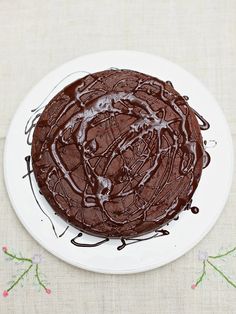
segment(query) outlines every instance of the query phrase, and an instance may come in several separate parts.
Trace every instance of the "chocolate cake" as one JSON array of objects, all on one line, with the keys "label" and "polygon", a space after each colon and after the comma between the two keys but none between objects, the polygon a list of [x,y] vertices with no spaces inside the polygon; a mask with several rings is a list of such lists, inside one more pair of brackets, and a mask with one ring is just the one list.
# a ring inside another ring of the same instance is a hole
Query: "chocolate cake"
[{"label": "chocolate cake", "polygon": [[181,211],[189,207],[194,192],[197,187],[203,167],[205,153],[199,124],[194,112],[187,103],[186,97],[182,97],[173,87],[170,82],[165,82],[145,74],[129,70],[112,69],[91,74],[74,82],[62,90],[47,104],[38,121],[33,135],[32,150],[32,160],[33,170],[41,192],[57,214],[79,229],[92,235],[110,237],[133,237],[159,229],[178,216]]}]

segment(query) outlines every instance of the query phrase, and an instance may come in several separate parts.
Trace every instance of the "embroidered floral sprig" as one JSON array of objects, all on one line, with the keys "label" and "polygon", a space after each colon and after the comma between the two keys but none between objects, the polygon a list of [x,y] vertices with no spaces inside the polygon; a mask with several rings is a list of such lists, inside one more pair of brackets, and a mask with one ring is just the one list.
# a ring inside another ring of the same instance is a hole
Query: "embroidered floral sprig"
[{"label": "embroidered floral sprig", "polygon": [[197,280],[196,281],[196,282],[191,285],[191,288],[194,289],[201,283],[206,276],[206,270],[207,266],[208,266],[218,273],[218,274],[232,286],[235,288],[236,288],[236,283],[231,280],[221,269],[213,263],[214,260],[223,258],[231,254],[236,251],[236,247],[232,248],[234,249],[229,250],[224,253],[215,256],[211,256],[206,252],[199,252],[198,258],[203,262],[203,266],[201,274]]},{"label": "embroidered floral sprig", "polygon": [[12,281],[8,289],[4,290],[2,294],[4,298],[8,296],[10,291],[16,286],[28,275],[31,270],[34,270],[35,274],[36,281],[39,286],[44,289],[47,294],[51,294],[51,289],[47,288],[46,285],[45,281],[43,281],[40,277],[39,269],[39,265],[42,261],[42,256],[38,254],[36,254],[31,258],[25,258],[20,256],[16,256],[16,254],[13,254],[9,252],[7,246],[2,246],[2,251],[8,256],[10,260],[13,260],[19,263],[27,263],[28,265],[26,269],[17,277],[14,278],[16,279]]}]

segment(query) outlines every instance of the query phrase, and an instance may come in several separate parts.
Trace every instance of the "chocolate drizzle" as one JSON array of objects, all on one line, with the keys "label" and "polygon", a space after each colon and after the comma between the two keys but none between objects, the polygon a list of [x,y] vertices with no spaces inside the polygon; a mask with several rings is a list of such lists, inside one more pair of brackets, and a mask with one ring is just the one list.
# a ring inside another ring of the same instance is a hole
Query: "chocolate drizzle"
[{"label": "chocolate drizzle", "polygon": [[[119,251],[123,249],[127,246],[140,242],[146,241],[151,239],[164,236],[169,234],[170,233],[166,230],[156,230],[153,235],[149,236],[145,238],[132,238],[126,239],[122,238],[120,239],[122,244],[117,247],[118,252]],[[80,231],[72,240],[71,238],[71,243],[76,246],[81,247],[96,247],[101,245],[109,241],[109,238],[106,238],[100,241],[93,243],[80,243],[76,241],[78,238],[83,236],[83,235]]]},{"label": "chocolate drizzle", "polygon": [[106,238],[100,241],[93,243],[80,243],[76,241],[77,238],[82,237],[83,234],[80,232],[77,236],[72,239],[71,242],[72,244],[78,247],[96,247],[102,245],[104,243],[109,241],[109,238]]},{"label": "chocolate drizzle", "polygon": [[173,88],[174,87],[172,82],[168,80],[168,81],[165,82]]},{"label": "chocolate drizzle", "polygon": [[[70,222],[80,229],[102,236],[117,237],[124,234],[129,237],[137,233],[146,233],[164,225],[177,216],[192,196],[198,184],[205,155],[200,135],[193,130],[196,123],[194,113],[202,123],[199,127],[203,130],[209,129],[209,123],[193,109],[194,115],[186,102],[186,97],[182,97],[172,88],[172,84],[133,71],[111,70],[88,76],[68,86],[51,101],[39,119],[34,135],[32,151],[34,173],[41,189],[53,208],[63,217],[69,217]],[[28,135],[36,124],[33,118],[25,130]],[[71,159],[69,164],[65,156],[77,154],[77,164]],[[178,169],[174,177],[174,169]],[[99,132],[103,133],[102,138]]]},{"label": "chocolate drizzle", "polygon": [[59,235],[60,238],[64,235],[69,228],[69,226],[67,226],[63,232]]},{"label": "chocolate drizzle", "polygon": [[46,101],[49,97],[63,81],[73,75],[78,73],[82,73],[89,74],[89,72],[85,71],[78,70],[71,73],[70,73],[61,79],[50,91],[47,95],[40,103],[37,107],[31,110],[32,114],[33,113],[27,121],[26,124],[24,132],[27,137],[27,143],[28,145],[32,145],[32,139],[31,141],[32,134],[43,109],[44,109],[46,105],[45,104]]},{"label": "chocolate drizzle", "polygon": [[210,125],[204,118],[204,117],[200,115],[197,111],[192,108],[192,110],[200,121],[203,123],[199,125],[201,130],[205,130],[209,129]]},{"label": "chocolate drizzle", "polygon": [[54,233],[57,238],[58,236],[55,227],[51,219],[48,215],[43,209],[38,200],[35,193],[32,182],[31,175],[32,172],[30,168],[30,156],[26,156],[25,159],[27,167],[27,174],[22,177],[23,178],[27,177],[28,176],[31,189],[33,195],[36,202],[38,206],[42,212],[47,218],[50,222]]},{"label": "chocolate drizzle", "polygon": [[203,163],[203,169],[204,169],[209,165],[211,158],[208,152],[206,151],[204,152]]},{"label": "chocolate drizzle", "polygon": [[47,94],[47,95],[37,107],[31,110],[31,112],[35,112],[34,113],[45,107],[44,104],[45,102],[49,97],[63,81],[73,75],[79,73],[90,74],[90,72],[78,70],[79,71],[75,71],[70,73],[64,77],[50,90],[49,94]]},{"label": "chocolate drizzle", "polygon": [[154,238],[161,237],[169,234],[170,233],[166,230],[156,230],[154,234],[154,235],[146,237],[147,238],[131,238],[127,239],[121,238],[121,245],[117,247],[117,251],[118,249],[119,251],[123,249],[127,246],[130,245],[140,242],[146,241]]},{"label": "chocolate drizzle", "polygon": [[194,215],[195,214],[199,213],[199,208],[194,206],[192,208],[191,206],[191,211]]},{"label": "chocolate drizzle", "polygon": [[204,140],[204,144],[205,148],[215,148],[217,144],[217,141],[215,140]]},{"label": "chocolate drizzle", "polygon": [[27,144],[30,145],[32,144],[31,137],[38,120],[41,114],[39,114],[41,113],[37,114],[33,117],[28,120],[25,127],[25,135],[27,135]]}]

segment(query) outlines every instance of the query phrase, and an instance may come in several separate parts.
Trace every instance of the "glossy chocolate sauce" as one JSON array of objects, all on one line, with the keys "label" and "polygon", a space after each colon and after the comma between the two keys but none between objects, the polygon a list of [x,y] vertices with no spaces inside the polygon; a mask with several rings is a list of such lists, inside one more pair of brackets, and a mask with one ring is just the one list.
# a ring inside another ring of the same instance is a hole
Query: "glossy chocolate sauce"
[{"label": "glossy chocolate sauce", "polygon": [[194,215],[195,214],[199,213],[199,208],[195,206],[191,207],[191,211]]},{"label": "glossy chocolate sauce", "polygon": [[[57,213],[79,229],[98,236],[117,237],[131,237],[146,233],[161,227],[176,217],[188,204],[198,184],[203,166],[207,164],[209,158],[204,149],[200,132],[210,127],[207,121],[189,107],[186,96],[182,97],[174,90],[170,82],[165,83],[155,78],[137,72],[126,70],[110,70],[90,75],[71,84],[53,98],[44,110],[41,116],[36,115],[27,126],[26,131],[27,136],[35,128],[32,150],[33,169],[41,191]],[[201,122],[200,128],[195,115]],[[39,118],[36,128],[34,123]]]}]

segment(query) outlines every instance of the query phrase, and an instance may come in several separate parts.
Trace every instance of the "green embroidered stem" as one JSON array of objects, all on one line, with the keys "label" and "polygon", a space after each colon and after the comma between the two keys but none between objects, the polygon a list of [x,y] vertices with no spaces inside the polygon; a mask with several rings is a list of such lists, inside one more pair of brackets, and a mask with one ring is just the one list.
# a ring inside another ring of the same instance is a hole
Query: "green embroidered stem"
[{"label": "green embroidered stem", "polygon": [[229,279],[224,273],[213,264],[208,260],[207,259],[208,264],[212,266],[210,267],[213,267],[226,281],[235,288],[236,288],[236,284]]},{"label": "green embroidered stem", "polygon": [[219,258],[226,256],[235,251],[236,251],[236,247],[232,249],[223,254],[215,256],[208,256],[208,258],[216,259]]},{"label": "green embroidered stem", "polygon": [[206,264],[204,260],[203,262],[203,270],[201,276],[199,278],[196,283],[196,286],[201,282],[206,274]]},{"label": "green embroidered stem", "polygon": [[46,287],[40,279],[39,276],[38,268],[38,264],[36,264],[36,275],[35,275],[37,279],[40,286],[42,286],[46,291],[47,288]]},{"label": "green embroidered stem", "polygon": [[17,285],[20,280],[23,279],[24,276],[28,273],[31,268],[32,268],[33,264],[31,264],[19,277],[12,285],[11,287],[7,289],[8,293],[12,288],[13,290],[13,287]]},{"label": "green embroidered stem", "polygon": [[17,257],[17,256],[12,254],[7,251],[4,252],[4,253],[9,256],[13,258],[14,259],[18,260],[19,261],[26,261],[32,263],[32,259],[26,258]]},{"label": "green embroidered stem", "polygon": [[34,265],[35,265],[35,276],[37,280],[37,284],[42,287],[43,287],[45,291],[47,294],[51,294],[51,289],[47,288],[45,285],[44,281],[40,278],[39,269],[39,263],[41,263],[42,259],[41,255],[40,254],[36,254],[31,258],[33,259],[16,256],[15,254],[9,252],[7,246],[2,246],[2,251],[13,260],[19,261],[22,262],[30,262],[30,266],[28,263],[28,268],[24,270],[22,274],[18,276],[16,280],[9,283],[10,287],[2,292],[3,297],[8,297],[10,291],[22,280],[23,280],[26,275],[32,270]]}]

